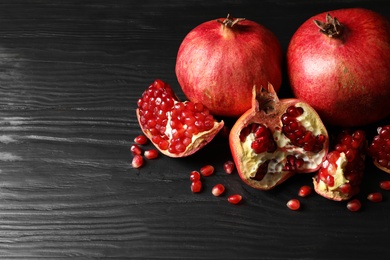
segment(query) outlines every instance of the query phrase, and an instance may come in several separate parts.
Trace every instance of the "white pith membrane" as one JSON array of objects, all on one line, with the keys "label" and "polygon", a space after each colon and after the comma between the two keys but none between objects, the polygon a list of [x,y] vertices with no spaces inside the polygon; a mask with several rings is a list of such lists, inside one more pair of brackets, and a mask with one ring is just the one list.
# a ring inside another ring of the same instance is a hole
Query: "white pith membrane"
[{"label": "white pith membrane", "polygon": [[[327,184],[320,179],[318,178],[317,182],[318,184],[317,189],[326,192],[332,191],[336,191],[342,184],[349,183],[349,180],[345,178],[344,173],[344,169],[346,165],[348,162],[346,156],[344,152],[340,152],[340,156],[336,162],[337,167],[335,172],[333,176],[334,180],[334,185],[332,186],[327,185]],[[330,163],[326,160],[325,160],[322,165],[323,168],[327,168],[329,164]]]},{"label": "white pith membrane", "polygon": [[[267,187],[267,186],[271,187],[281,179],[274,176],[278,175],[282,176],[289,171],[283,170],[288,155],[293,155],[294,157],[302,159],[304,163],[301,169],[311,169],[316,170],[323,161],[327,151],[324,149],[317,153],[305,151],[303,148],[292,145],[290,139],[285,136],[281,130],[282,127],[280,125],[279,130],[275,130],[273,134],[273,138],[278,147],[275,152],[270,153],[266,152],[258,154],[253,151],[251,144],[255,139],[255,134],[251,133],[247,136],[245,141],[241,143],[243,152],[242,161],[243,165],[245,165],[243,174],[248,177],[247,181],[253,181],[262,183],[263,186]],[[320,134],[326,134],[318,124],[317,118],[312,116],[310,112],[306,111],[311,109],[306,106],[301,106],[299,102],[294,106],[303,108],[304,113],[296,118],[307,130],[312,132],[316,136]],[[255,177],[260,165],[268,161],[267,173],[262,180],[251,180]]]}]

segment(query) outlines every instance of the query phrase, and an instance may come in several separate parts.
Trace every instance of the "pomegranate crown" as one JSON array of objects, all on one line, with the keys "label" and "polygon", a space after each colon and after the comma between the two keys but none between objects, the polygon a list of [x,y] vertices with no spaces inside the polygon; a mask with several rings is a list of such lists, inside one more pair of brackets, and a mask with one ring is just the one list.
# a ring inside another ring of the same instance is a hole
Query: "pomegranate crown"
[{"label": "pomegranate crown", "polygon": [[245,20],[245,18],[231,18],[230,14],[228,14],[226,18],[222,21],[218,19],[216,19],[218,20],[216,21],[220,23],[226,27],[228,27],[232,28],[233,26],[241,21]]},{"label": "pomegranate crown", "polygon": [[340,36],[342,32],[342,29],[343,27],[339,21],[336,17],[332,17],[329,13],[327,13],[326,18],[326,22],[323,22],[318,20],[314,20],[315,25],[320,29],[319,31],[324,34],[331,38],[335,38]]},{"label": "pomegranate crown", "polygon": [[253,97],[252,102],[252,107],[256,108],[258,110],[262,110],[267,114],[273,111],[275,103],[279,100],[277,95],[274,89],[272,84],[268,82],[268,84],[267,88],[266,88],[262,86],[258,87],[254,84],[252,92]]}]

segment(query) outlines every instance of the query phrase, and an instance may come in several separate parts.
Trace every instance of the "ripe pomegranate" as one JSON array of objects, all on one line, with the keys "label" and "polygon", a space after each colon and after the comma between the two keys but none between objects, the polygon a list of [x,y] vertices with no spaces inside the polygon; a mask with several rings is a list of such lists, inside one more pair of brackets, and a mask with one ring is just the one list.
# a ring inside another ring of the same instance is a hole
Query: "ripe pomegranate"
[{"label": "ripe pomegranate", "polygon": [[386,117],[390,112],[390,55],[390,23],[388,19],[370,10],[358,8],[349,8],[336,10],[315,15],[302,24],[292,37],[287,50],[287,69],[290,82],[294,95],[311,105],[319,114],[326,123],[341,126],[356,126],[368,124]]},{"label": "ripe pomegranate", "polygon": [[223,18],[202,23],[189,32],[184,39],[178,51],[176,66],[176,75],[184,93],[191,102],[200,102],[208,108],[213,115],[238,117],[250,108],[253,85],[266,86],[269,82],[273,84],[276,90],[280,88],[282,77],[281,69],[282,49],[278,40],[272,32],[263,26],[255,22],[240,18],[234,19],[229,16],[225,19]]},{"label": "ripe pomegranate", "polygon": [[267,89],[254,87],[253,94],[252,108],[243,114],[236,122],[230,132],[229,141],[232,154],[237,170],[242,180],[252,187],[262,190],[268,190],[283,182],[295,173],[307,173],[317,171],[326,156],[328,148],[328,133],[320,118],[314,109],[306,103],[296,99],[283,99],[279,100],[270,83]]},{"label": "ripe pomegranate", "polygon": [[141,98],[138,99],[136,112],[139,124],[143,132],[151,141],[161,153],[171,157],[182,157],[191,155],[210,142],[223,126],[224,122],[217,122],[206,107],[201,104],[187,101],[180,102],[169,85],[160,80],[155,80],[143,93]]},{"label": "ripe pomegranate", "polygon": [[314,187],[315,191],[320,195],[326,198],[337,201],[348,200],[359,192],[361,180],[363,176],[367,143],[365,132],[357,130],[352,133],[343,130],[337,138],[335,147],[333,151],[329,152],[326,159],[323,163],[321,168],[313,179]]},{"label": "ripe pomegranate", "polygon": [[369,154],[373,159],[375,165],[380,169],[388,173],[390,173],[390,125],[385,125],[387,126],[380,127],[377,129],[378,135],[376,135],[373,139],[373,140],[368,149]]}]

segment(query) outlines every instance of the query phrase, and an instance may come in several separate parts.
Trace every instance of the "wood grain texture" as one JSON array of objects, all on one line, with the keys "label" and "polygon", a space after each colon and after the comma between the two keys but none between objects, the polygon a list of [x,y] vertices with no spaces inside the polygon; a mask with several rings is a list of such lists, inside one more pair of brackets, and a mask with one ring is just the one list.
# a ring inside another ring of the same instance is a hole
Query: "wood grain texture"
[{"label": "wood grain texture", "polygon": [[[242,183],[237,174],[227,175],[222,170],[223,163],[231,157],[227,140],[219,136],[205,148],[188,158],[176,159],[161,157],[153,161],[146,161],[144,167],[135,170],[131,166],[132,155],[129,150],[134,138],[140,131],[135,114],[136,102],[143,90],[157,77],[169,82],[180,97],[184,98],[176,81],[174,67],[177,50],[186,33],[201,22],[225,16],[229,12],[264,24],[276,33],[285,49],[296,27],[316,12],[338,8],[356,6],[369,7],[390,17],[389,11],[385,8],[386,1],[242,1],[123,1],[18,1],[0,1],[0,259],[160,259],[347,259],[354,255],[366,260],[368,255],[380,260],[387,255],[387,244],[390,225],[390,194],[385,193],[385,202],[378,204],[368,203],[363,196],[369,191],[378,190],[378,181],[390,177],[368,164],[367,176],[362,189],[363,210],[355,215],[347,211],[344,204],[331,202],[316,195],[302,200],[303,210],[295,213],[286,209],[285,202],[295,195],[301,185],[311,183],[311,176],[304,175],[293,178],[274,190],[267,192],[256,191]],[[190,190],[189,172],[210,163],[216,167],[215,175],[205,180],[202,194],[192,194]],[[224,183],[228,192],[218,199],[210,194],[211,187],[217,183]],[[242,193],[245,202],[236,206],[228,204],[225,198],[232,193]],[[285,82],[285,91],[279,95],[289,95]],[[152,148],[148,143],[143,149]]]}]

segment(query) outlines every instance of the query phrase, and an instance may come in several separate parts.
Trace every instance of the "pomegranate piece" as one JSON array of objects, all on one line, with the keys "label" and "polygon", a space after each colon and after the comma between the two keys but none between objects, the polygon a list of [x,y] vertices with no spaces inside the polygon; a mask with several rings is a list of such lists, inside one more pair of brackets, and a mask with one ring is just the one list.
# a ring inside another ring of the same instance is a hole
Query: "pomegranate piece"
[{"label": "pomegranate piece", "polygon": [[230,174],[234,171],[235,167],[234,162],[229,160],[225,162],[223,166],[225,173]]},{"label": "pomegranate piece", "polygon": [[322,196],[335,201],[347,200],[359,192],[361,181],[364,171],[367,142],[364,131],[357,130],[352,133],[346,131],[342,131],[336,140],[336,144],[334,150],[328,153],[326,160],[322,164],[322,166],[313,179],[314,187],[315,191]]},{"label": "pomegranate piece", "polygon": [[233,194],[235,195],[230,195],[227,200],[228,200],[229,203],[233,204],[237,204],[241,202],[242,200],[242,196],[238,194]]},{"label": "pomegranate piece", "polygon": [[390,125],[385,125],[387,126],[380,127],[377,129],[378,135],[376,135],[373,139],[372,143],[370,144],[368,149],[368,153],[372,158],[376,167],[388,173],[390,173]]},{"label": "pomegranate piece", "polygon": [[242,115],[232,127],[229,138],[231,153],[240,177],[247,184],[257,189],[270,190],[296,173],[311,173],[316,171],[326,157],[328,149],[328,133],[318,114],[312,107],[296,99],[285,99],[279,100],[270,83],[268,89],[253,87],[253,95],[252,108]]},{"label": "pomegranate piece", "polygon": [[201,180],[194,180],[196,181],[192,181],[191,186],[191,191],[194,193],[198,193],[200,192],[202,188],[202,184]]},{"label": "pomegranate piece", "polygon": [[358,199],[354,199],[350,201],[347,204],[347,209],[353,212],[355,212],[360,210],[362,205],[361,204],[360,200]]},{"label": "pomegranate piece", "polygon": [[288,201],[286,205],[289,209],[294,210],[294,211],[299,209],[300,207],[300,201],[297,199],[292,199]]},{"label": "pomegranate piece", "polygon": [[380,202],[383,200],[383,196],[382,193],[378,192],[374,192],[369,194],[368,193],[367,199],[373,202]]},{"label": "pomegranate piece", "polygon": [[136,154],[136,156],[135,154],[132,160],[132,167],[135,168],[140,168],[143,164],[143,157],[140,155]]},{"label": "pomegranate piece", "polygon": [[212,175],[214,172],[214,167],[211,165],[206,165],[204,166],[200,169],[200,171],[201,175],[206,177]]},{"label": "pomegranate piece", "polygon": [[145,158],[149,159],[150,160],[158,158],[158,150],[154,149],[149,149],[151,150],[146,150],[144,153]]},{"label": "pomegranate piece", "polygon": [[220,184],[216,184],[212,189],[212,194],[215,196],[219,196],[223,194],[225,190],[225,189],[224,185]]},{"label": "pomegranate piece", "polygon": [[191,155],[209,143],[224,126],[224,121],[217,122],[206,107],[199,103],[195,103],[187,101],[180,102],[169,85],[160,80],[155,80],[143,93],[141,98],[139,98],[137,103],[138,107],[136,111],[138,122],[143,132],[151,141],[160,152],[171,157],[182,157]]},{"label": "pomegranate piece", "polygon": [[305,185],[301,187],[298,192],[298,196],[302,197],[306,197],[310,195],[312,191],[312,188],[310,186],[306,185]]}]

